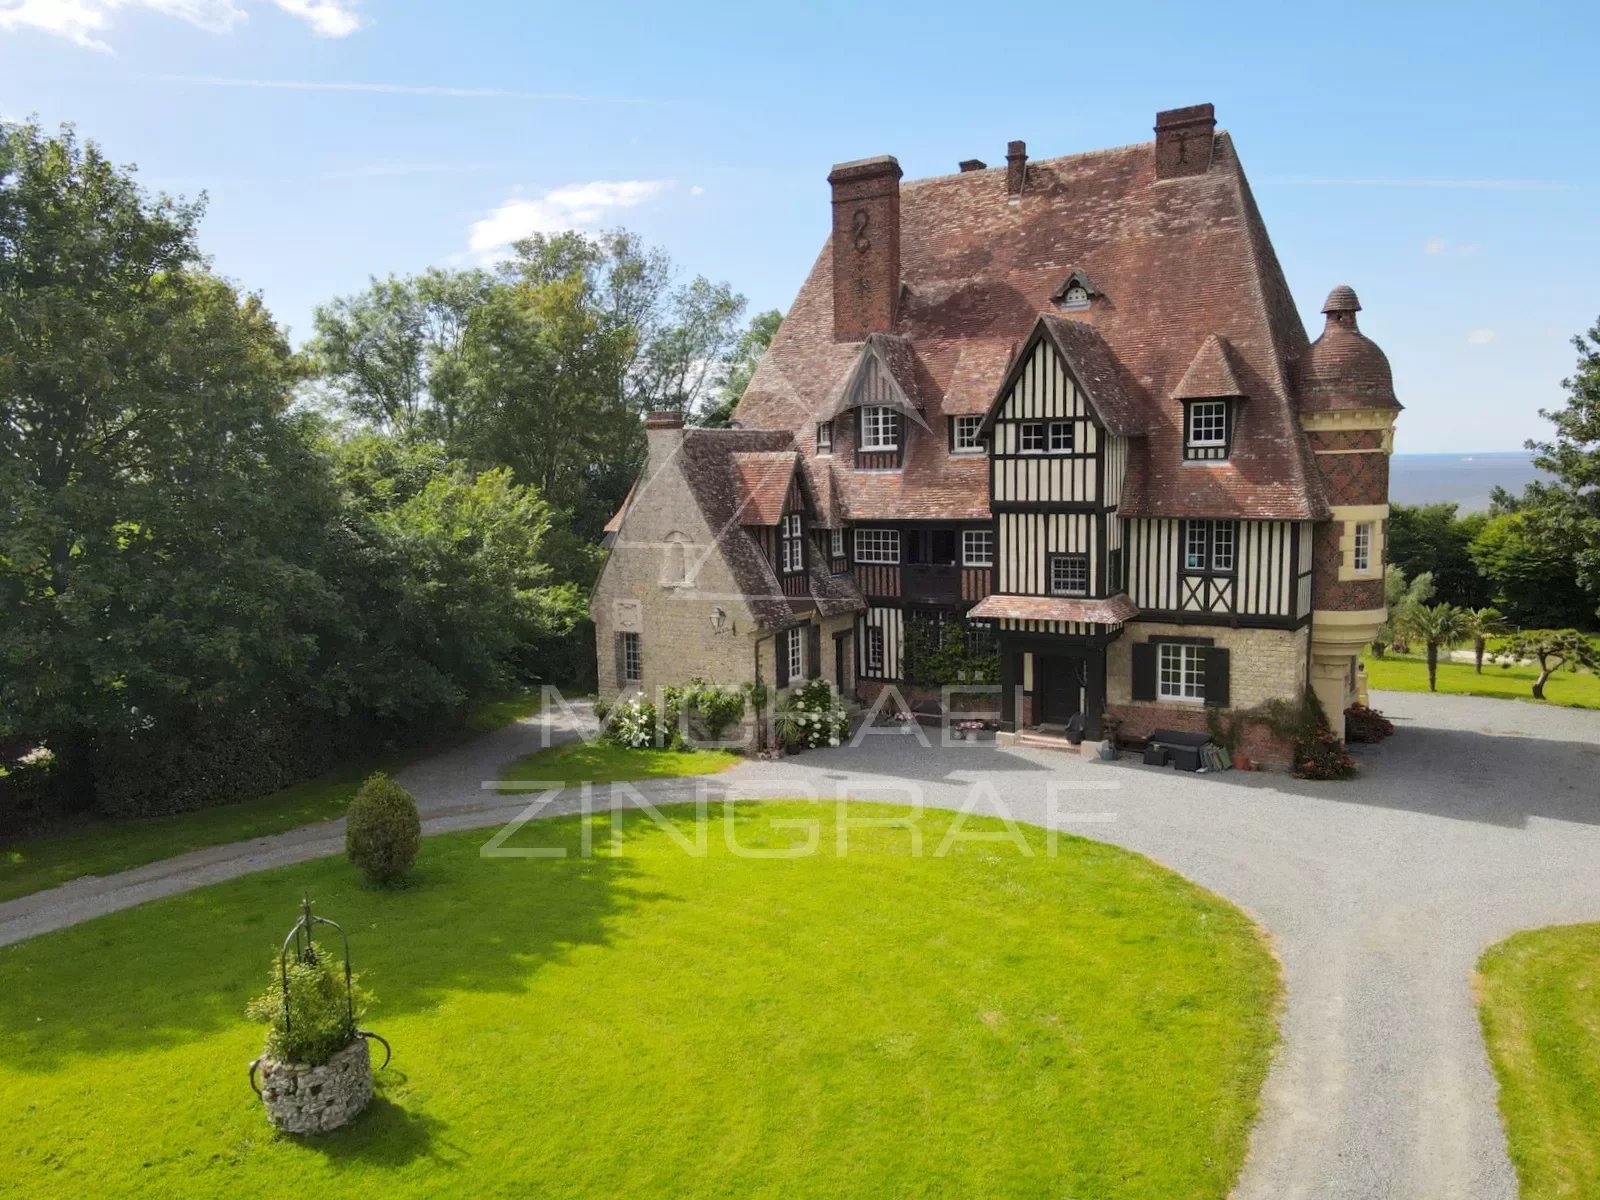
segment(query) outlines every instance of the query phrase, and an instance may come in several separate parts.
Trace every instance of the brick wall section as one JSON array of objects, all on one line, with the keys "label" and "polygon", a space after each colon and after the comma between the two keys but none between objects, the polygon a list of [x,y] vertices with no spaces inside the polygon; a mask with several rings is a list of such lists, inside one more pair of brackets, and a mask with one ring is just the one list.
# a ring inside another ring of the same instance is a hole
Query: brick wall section
[{"label": "brick wall section", "polygon": [[1306,435],[1309,446],[1314,453],[1335,450],[1382,450],[1384,446],[1384,432],[1377,429],[1339,429],[1335,430],[1310,430]]},{"label": "brick wall section", "polygon": [[1340,581],[1338,576],[1342,557],[1340,542],[1344,527],[1342,522],[1323,522],[1316,527],[1313,540],[1314,606],[1317,610],[1340,612],[1362,612],[1383,608],[1385,603],[1383,579]]},{"label": "brick wall section", "polygon": [[1381,450],[1369,453],[1319,454],[1316,459],[1325,483],[1326,492],[1333,505],[1363,505],[1387,503],[1389,484],[1389,455]]},{"label": "brick wall section", "polygon": [[835,341],[860,341],[873,332],[889,332],[893,327],[901,283],[900,240],[900,166],[891,156],[837,165],[827,178],[832,188],[833,337]]},{"label": "brick wall section", "polygon": [[[1204,711],[1193,707],[1144,703],[1108,706],[1108,711],[1123,721],[1118,730],[1118,740],[1129,741],[1144,740],[1159,729],[1205,734],[1207,727]],[[1241,750],[1258,766],[1275,770],[1287,770],[1292,764],[1292,745],[1276,737],[1262,724],[1252,722],[1246,725],[1241,741]]]}]

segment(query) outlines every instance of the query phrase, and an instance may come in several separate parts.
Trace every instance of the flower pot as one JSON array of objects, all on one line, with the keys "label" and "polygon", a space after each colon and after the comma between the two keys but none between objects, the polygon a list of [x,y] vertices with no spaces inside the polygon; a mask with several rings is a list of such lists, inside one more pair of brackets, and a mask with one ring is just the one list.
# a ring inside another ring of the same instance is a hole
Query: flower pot
[{"label": "flower pot", "polygon": [[330,1132],[350,1123],[365,1110],[372,1097],[372,1070],[367,1039],[358,1037],[327,1062],[317,1066],[285,1062],[264,1055],[251,1064],[252,1083],[259,1070],[261,1096],[271,1125],[290,1134],[316,1134]]},{"label": "flower pot", "polygon": [[1243,771],[1248,771],[1253,770],[1253,765],[1252,761],[1248,755],[1242,752],[1234,752],[1231,757],[1231,761],[1233,769]]}]

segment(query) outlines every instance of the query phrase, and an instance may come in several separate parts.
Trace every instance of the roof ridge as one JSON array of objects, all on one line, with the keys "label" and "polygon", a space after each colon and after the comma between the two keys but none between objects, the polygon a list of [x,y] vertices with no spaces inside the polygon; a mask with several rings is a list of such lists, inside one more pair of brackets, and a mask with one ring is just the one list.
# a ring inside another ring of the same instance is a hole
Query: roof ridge
[{"label": "roof ridge", "polygon": [[[1136,150],[1148,148],[1153,150],[1155,142],[1151,140],[1106,147],[1043,158],[1028,158],[1028,166],[1041,166],[1120,155]],[[1003,164],[978,171],[958,171],[929,176],[922,176],[901,182],[901,193],[924,184],[955,178],[981,176],[993,173],[1004,173],[1006,168]]]}]

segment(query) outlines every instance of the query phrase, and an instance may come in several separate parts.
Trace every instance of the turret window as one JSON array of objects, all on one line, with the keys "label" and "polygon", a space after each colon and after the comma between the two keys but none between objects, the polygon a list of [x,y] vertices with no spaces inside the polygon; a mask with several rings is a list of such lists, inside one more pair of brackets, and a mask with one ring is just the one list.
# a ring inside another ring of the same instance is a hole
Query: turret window
[{"label": "turret window", "polygon": [[1362,573],[1370,572],[1372,560],[1373,522],[1359,522],[1354,526],[1352,564],[1355,571]]}]

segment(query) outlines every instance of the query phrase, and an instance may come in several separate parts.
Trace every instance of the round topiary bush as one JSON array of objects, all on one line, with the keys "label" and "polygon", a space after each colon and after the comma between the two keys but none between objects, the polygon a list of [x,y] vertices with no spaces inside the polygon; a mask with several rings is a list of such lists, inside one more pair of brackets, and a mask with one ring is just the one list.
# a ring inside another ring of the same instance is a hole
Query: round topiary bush
[{"label": "round topiary bush", "polygon": [[369,882],[376,884],[393,883],[405,875],[414,863],[420,843],[420,817],[413,797],[384,773],[378,772],[369,777],[351,802],[347,816],[346,849],[348,859],[364,872]]}]

